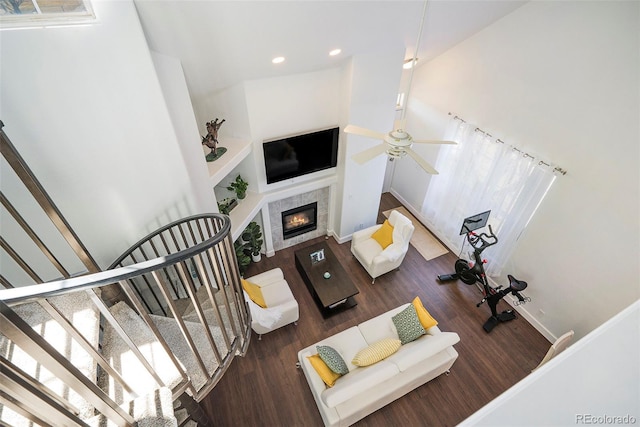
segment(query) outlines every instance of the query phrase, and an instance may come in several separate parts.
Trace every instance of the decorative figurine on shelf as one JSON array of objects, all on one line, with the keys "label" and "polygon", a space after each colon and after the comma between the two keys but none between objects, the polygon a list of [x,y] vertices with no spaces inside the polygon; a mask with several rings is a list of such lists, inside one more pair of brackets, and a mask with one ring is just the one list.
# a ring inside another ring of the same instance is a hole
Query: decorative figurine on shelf
[{"label": "decorative figurine on shelf", "polygon": [[205,145],[211,149],[211,152],[205,157],[208,162],[214,161],[221,157],[227,150],[226,148],[222,147],[218,147],[218,131],[221,126],[225,121],[223,118],[219,123],[217,117],[216,119],[206,123],[207,135],[202,137],[202,145]]}]

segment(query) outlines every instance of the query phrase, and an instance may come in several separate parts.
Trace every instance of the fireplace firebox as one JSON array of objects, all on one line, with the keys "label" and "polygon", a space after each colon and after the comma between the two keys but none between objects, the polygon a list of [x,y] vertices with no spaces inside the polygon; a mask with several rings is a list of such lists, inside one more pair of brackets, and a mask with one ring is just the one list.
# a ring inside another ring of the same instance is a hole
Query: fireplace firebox
[{"label": "fireplace firebox", "polygon": [[286,239],[294,237],[307,232],[315,230],[317,227],[317,201],[309,204],[291,209],[282,212],[282,220],[283,238]]}]

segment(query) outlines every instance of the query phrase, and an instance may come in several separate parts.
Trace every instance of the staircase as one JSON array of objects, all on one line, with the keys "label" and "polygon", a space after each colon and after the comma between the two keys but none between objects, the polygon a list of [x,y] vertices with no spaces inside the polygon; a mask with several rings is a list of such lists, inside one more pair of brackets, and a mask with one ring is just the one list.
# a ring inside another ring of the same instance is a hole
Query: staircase
[{"label": "staircase", "polygon": [[3,156],[86,268],[86,272],[72,277],[51,248],[55,246],[45,242],[2,193],[1,200],[5,210],[63,278],[45,281],[37,271],[38,263],[31,263],[2,237],[0,247],[34,284],[19,287],[0,274],[0,357],[0,426],[186,426],[209,425],[208,420],[199,403],[218,383],[235,356],[245,354],[250,338],[250,314],[243,297],[228,217],[218,214],[197,215],[180,220],[163,227],[136,243],[106,270],[102,272],[0,128]]}]

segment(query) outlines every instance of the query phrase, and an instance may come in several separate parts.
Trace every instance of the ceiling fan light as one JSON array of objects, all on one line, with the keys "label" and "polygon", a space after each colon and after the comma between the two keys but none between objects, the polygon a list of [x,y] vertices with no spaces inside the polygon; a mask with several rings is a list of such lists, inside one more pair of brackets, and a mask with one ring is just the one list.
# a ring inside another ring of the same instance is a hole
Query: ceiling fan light
[{"label": "ceiling fan light", "polygon": [[403,69],[407,70],[413,68],[413,66],[417,63],[418,59],[418,58],[412,58],[405,60],[403,64]]},{"label": "ceiling fan light", "polygon": [[406,151],[400,148],[389,148],[386,152],[387,156],[391,159],[399,159],[405,156],[406,155]]}]

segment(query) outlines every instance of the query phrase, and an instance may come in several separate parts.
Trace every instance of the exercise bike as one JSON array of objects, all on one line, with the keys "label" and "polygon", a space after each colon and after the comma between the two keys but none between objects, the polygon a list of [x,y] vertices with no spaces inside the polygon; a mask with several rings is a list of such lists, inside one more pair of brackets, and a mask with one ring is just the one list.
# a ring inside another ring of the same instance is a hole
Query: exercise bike
[{"label": "exercise bike", "polygon": [[512,320],[516,318],[514,310],[505,310],[500,313],[497,312],[497,304],[505,295],[512,294],[518,298],[516,305],[523,304],[532,300],[519,293],[528,287],[527,282],[516,279],[513,275],[508,275],[509,286],[503,289],[501,285],[495,288],[490,286],[483,267],[486,261],[481,258],[482,251],[498,243],[498,239],[489,224],[489,233],[477,233],[473,231],[484,226],[488,218],[489,212],[486,212],[466,219],[461,230],[466,231],[466,240],[473,249],[473,256],[474,262],[471,263],[463,259],[458,259],[455,264],[455,273],[437,276],[439,281],[444,282],[459,279],[469,285],[477,284],[483,295],[483,299],[475,306],[480,307],[484,302],[488,302],[491,312],[491,317],[484,323],[483,328],[486,332],[491,332],[498,323]]}]

